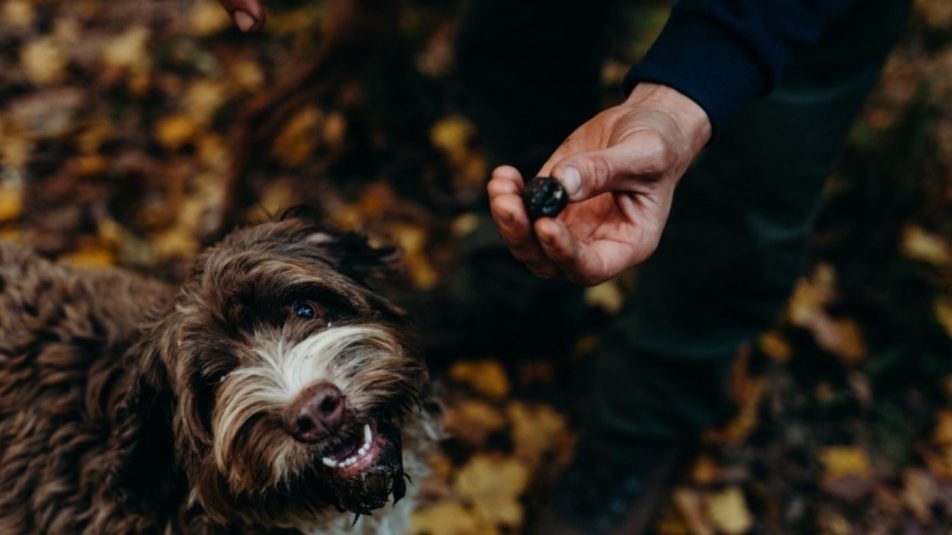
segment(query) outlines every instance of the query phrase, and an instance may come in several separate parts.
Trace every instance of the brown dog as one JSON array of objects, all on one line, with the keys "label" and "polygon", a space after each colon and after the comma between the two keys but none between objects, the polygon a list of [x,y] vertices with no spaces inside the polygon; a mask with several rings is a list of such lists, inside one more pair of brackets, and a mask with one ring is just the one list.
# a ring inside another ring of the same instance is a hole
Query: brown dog
[{"label": "brown dog", "polygon": [[402,312],[366,284],[387,271],[389,251],[369,247],[362,236],[331,234],[294,215],[235,232],[200,256],[187,282],[179,289],[118,270],[81,270],[43,260],[27,250],[8,244],[0,245],[0,533],[216,533],[220,532],[395,533],[405,530],[412,499],[399,501],[406,493],[405,474],[422,475],[422,459],[435,436],[432,416],[421,408],[426,396],[427,371],[408,345]]}]

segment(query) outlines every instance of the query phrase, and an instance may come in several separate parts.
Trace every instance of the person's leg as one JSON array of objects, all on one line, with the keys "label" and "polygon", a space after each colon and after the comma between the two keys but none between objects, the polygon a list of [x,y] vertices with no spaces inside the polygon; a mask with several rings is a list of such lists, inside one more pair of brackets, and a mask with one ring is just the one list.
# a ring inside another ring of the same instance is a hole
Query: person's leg
[{"label": "person's leg", "polygon": [[659,468],[668,459],[661,454],[695,442],[701,430],[727,414],[726,381],[738,348],[774,322],[800,273],[804,249],[824,183],[833,168],[840,149],[907,17],[909,0],[867,0],[827,31],[820,43],[794,60],[774,92],[752,103],[685,176],[676,194],[671,216],[657,252],[639,271],[637,287],[628,307],[607,332],[593,360],[595,372],[591,411],[581,450],[556,493],[553,509],[557,515],[591,533],[610,526],[629,534],[643,529],[651,513],[647,504],[660,498]]},{"label": "person's leg", "polygon": [[854,11],[826,31],[820,43],[796,59],[786,71],[781,83],[771,94],[752,103],[682,179],[660,247],[639,272],[638,286],[629,309],[606,337],[605,350],[597,360],[593,431],[602,436],[666,439],[693,435],[725,414],[725,381],[738,348],[774,322],[800,273],[804,249],[826,177],[831,173],[840,149],[906,19],[909,0],[870,0],[858,3]]}]

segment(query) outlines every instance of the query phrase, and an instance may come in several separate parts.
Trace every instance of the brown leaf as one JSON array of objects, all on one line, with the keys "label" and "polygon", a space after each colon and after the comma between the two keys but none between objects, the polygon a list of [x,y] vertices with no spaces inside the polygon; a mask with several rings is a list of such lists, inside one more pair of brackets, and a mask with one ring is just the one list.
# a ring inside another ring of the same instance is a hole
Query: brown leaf
[{"label": "brown leaf", "polygon": [[447,407],[444,416],[444,425],[448,434],[472,446],[481,446],[490,435],[502,429],[506,424],[506,420],[500,410],[486,402],[478,400],[467,400],[455,406]]},{"label": "brown leaf", "polygon": [[905,504],[921,523],[930,523],[932,519],[931,508],[936,499],[937,489],[935,482],[926,471],[919,469],[908,469],[902,474],[904,483],[902,496]]},{"label": "brown leaf", "polygon": [[509,382],[505,371],[498,361],[492,360],[483,360],[473,361],[457,361],[450,369],[448,375],[451,380],[466,384],[479,393],[491,399],[502,399],[509,393]]},{"label": "brown leaf", "polygon": [[691,535],[714,535],[715,531],[706,514],[704,497],[694,490],[682,487],[674,490],[673,497],[673,501],[678,511],[686,524],[688,531]]}]

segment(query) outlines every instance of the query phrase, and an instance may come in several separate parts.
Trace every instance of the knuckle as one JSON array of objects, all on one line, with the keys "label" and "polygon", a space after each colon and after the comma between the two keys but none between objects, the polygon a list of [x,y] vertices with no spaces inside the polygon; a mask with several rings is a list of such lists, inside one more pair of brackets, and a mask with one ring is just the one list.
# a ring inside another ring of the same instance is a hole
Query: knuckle
[{"label": "knuckle", "polygon": [[611,161],[607,158],[601,155],[593,155],[589,158],[588,165],[588,169],[591,177],[592,177],[600,182],[606,181],[612,177],[613,167]]}]

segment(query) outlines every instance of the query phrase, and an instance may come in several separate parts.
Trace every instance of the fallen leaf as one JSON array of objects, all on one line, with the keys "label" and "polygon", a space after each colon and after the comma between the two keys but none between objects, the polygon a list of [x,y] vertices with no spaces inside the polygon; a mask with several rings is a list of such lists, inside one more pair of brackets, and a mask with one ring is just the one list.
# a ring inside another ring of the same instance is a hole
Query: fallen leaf
[{"label": "fallen leaf", "polygon": [[796,285],[792,296],[788,304],[787,313],[792,323],[797,326],[808,327],[818,313],[822,312],[827,303],[831,301],[835,294],[835,272],[833,267],[827,264],[818,264],[810,277],[801,279]]},{"label": "fallen leaf", "polygon": [[936,299],[934,306],[934,311],[938,322],[942,326],[949,337],[952,338],[952,302],[946,299]]},{"label": "fallen leaf", "polygon": [[444,416],[444,423],[446,431],[449,435],[471,446],[481,446],[490,435],[501,430],[507,423],[501,411],[485,401],[475,400],[467,400],[454,406],[447,407]]},{"label": "fallen leaf", "polygon": [[720,532],[729,535],[738,535],[748,532],[753,524],[753,518],[749,511],[742,491],[736,487],[729,487],[721,491],[709,495],[707,501],[707,515],[714,527]]},{"label": "fallen leaf", "polygon": [[101,48],[101,61],[105,67],[116,69],[142,72],[149,70],[151,63],[147,47],[150,31],[141,25],[133,25],[124,32],[110,39]]},{"label": "fallen leaf", "polygon": [[691,479],[695,484],[703,486],[710,485],[717,482],[721,479],[721,471],[720,467],[713,459],[710,455],[702,454],[697,457],[692,467]]},{"label": "fallen leaf", "polygon": [[197,126],[190,116],[183,114],[175,114],[160,119],[156,124],[154,130],[154,135],[157,142],[162,146],[171,151],[175,151],[194,138],[198,130]]},{"label": "fallen leaf", "polygon": [[197,36],[208,36],[230,27],[231,21],[226,12],[217,2],[205,1],[200,1],[194,3],[188,14],[188,21],[189,27],[192,33]]},{"label": "fallen leaf", "polygon": [[416,535],[492,535],[498,532],[494,526],[457,501],[445,501],[416,510],[412,515],[410,533]]},{"label": "fallen leaf", "polygon": [[469,143],[476,130],[472,122],[460,115],[452,115],[439,120],[430,129],[430,142],[444,153],[451,164],[458,165],[464,162],[469,152]]},{"label": "fallen leaf", "polygon": [[793,350],[785,338],[778,331],[772,330],[764,333],[758,339],[758,345],[759,349],[774,360],[781,363],[786,362],[790,359]]},{"label": "fallen leaf", "polygon": [[48,85],[58,82],[63,79],[69,61],[68,56],[56,40],[50,37],[44,37],[32,41],[21,49],[20,64],[30,82],[37,85]]},{"label": "fallen leaf", "polygon": [[27,29],[31,27],[35,20],[35,12],[30,1],[23,0],[9,0],[4,3],[0,12],[0,19],[2,19],[4,24],[17,29]]},{"label": "fallen leaf", "polygon": [[529,474],[525,466],[517,460],[478,454],[459,470],[454,486],[460,498],[472,504],[481,517],[495,524],[513,528],[521,526],[523,522],[523,509],[518,499],[528,484]]},{"label": "fallen leaf", "polygon": [[624,295],[617,280],[610,280],[597,285],[586,288],[584,294],[584,300],[586,304],[594,308],[598,308],[609,314],[617,314],[622,308],[624,301]]},{"label": "fallen leaf", "polygon": [[23,208],[23,182],[18,174],[14,175],[11,174],[11,178],[0,181],[0,223],[8,222],[16,219],[21,215]]},{"label": "fallen leaf", "polygon": [[848,318],[832,318],[824,314],[815,315],[809,329],[813,334],[818,346],[840,357],[844,363],[852,365],[861,361],[867,353],[866,347],[859,324],[855,320]]},{"label": "fallen leaf", "polygon": [[271,152],[283,165],[291,167],[298,166],[304,163],[315,151],[320,126],[323,120],[323,112],[315,106],[306,106],[300,110],[287,122],[273,142]]},{"label": "fallen leaf", "polygon": [[933,433],[933,441],[939,445],[948,446],[952,446],[952,410],[948,409],[940,409],[936,415],[936,424]]},{"label": "fallen leaf", "polygon": [[941,237],[926,230],[916,224],[909,224],[904,227],[900,243],[900,250],[902,254],[909,258],[937,266],[948,265],[952,260],[949,243]]},{"label": "fallen leaf", "polygon": [[705,501],[702,495],[691,489],[681,487],[674,490],[672,498],[674,504],[684,521],[688,530],[691,535],[714,535],[715,531],[708,520],[705,509]]},{"label": "fallen leaf", "polygon": [[509,381],[504,369],[499,362],[492,360],[468,360],[454,363],[448,373],[449,378],[454,381],[468,385],[477,392],[491,399],[502,399],[509,393]]},{"label": "fallen leaf", "polygon": [[937,489],[935,482],[928,473],[920,469],[906,469],[903,474],[903,489],[902,498],[904,503],[920,522],[928,524],[932,522],[932,513],[931,508],[936,499]]},{"label": "fallen leaf", "polygon": [[868,456],[864,450],[858,447],[852,446],[833,446],[824,448],[820,451],[819,456],[821,461],[824,466],[824,476],[833,478],[851,475],[858,475],[865,476],[870,475],[871,470]]},{"label": "fallen leaf", "polygon": [[515,448],[515,456],[523,461],[532,468],[539,465],[546,451],[569,452],[571,441],[566,420],[563,416],[548,405],[540,404],[530,404],[519,401],[514,401],[505,408],[512,426],[512,435]]}]

